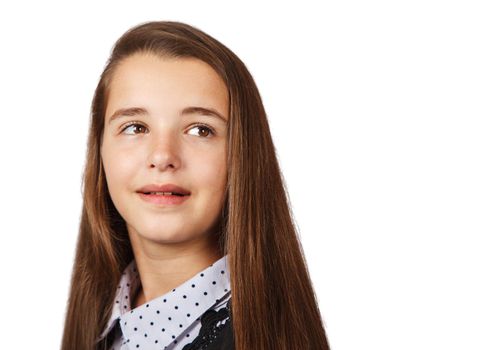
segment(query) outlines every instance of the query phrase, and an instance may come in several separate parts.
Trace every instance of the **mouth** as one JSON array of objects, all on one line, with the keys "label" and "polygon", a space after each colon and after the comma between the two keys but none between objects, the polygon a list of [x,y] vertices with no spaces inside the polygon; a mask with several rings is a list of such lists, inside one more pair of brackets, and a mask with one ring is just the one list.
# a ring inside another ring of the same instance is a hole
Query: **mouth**
[{"label": "mouth", "polygon": [[164,196],[181,196],[179,197],[189,196],[189,194],[184,194],[176,192],[137,192],[146,195]]},{"label": "mouth", "polygon": [[137,192],[141,198],[146,202],[160,206],[177,206],[182,204],[186,202],[191,194],[183,194],[175,192]]},{"label": "mouth", "polygon": [[137,189],[137,192],[149,195],[154,195],[177,196],[183,196],[190,195],[191,191],[188,190],[181,186],[176,185],[167,183],[169,184],[160,184],[162,185],[154,184],[146,185],[141,188]]}]

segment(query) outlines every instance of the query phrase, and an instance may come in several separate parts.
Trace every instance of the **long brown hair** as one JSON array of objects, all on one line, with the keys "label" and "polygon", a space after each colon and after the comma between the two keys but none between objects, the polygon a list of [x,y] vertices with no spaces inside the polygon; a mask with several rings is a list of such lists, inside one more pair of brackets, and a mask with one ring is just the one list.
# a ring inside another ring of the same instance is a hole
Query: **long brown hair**
[{"label": "long brown hair", "polygon": [[229,97],[229,125],[227,133],[228,146],[227,161],[228,166],[226,196],[222,210],[219,240],[222,253],[228,254],[232,296],[232,318],[236,350],[297,349],[329,349],[324,327],[296,228],[261,98],[254,80],[242,61],[224,45],[199,29],[180,22],[167,21],[144,22],[128,30],[117,40],[98,83],[92,102],[85,169],[83,173],[83,203],[63,336],[61,345],[63,350],[92,349],[104,349],[104,342],[95,343],[110,316],[117,285],[124,269],[134,257],[125,223],[113,204],[107,188],[101,156],[101,146],[109,87],[115,69],[123,59],[135,53],[153,53],[163,58],[187,57],[200,59],[213,67],[227,85]]}]

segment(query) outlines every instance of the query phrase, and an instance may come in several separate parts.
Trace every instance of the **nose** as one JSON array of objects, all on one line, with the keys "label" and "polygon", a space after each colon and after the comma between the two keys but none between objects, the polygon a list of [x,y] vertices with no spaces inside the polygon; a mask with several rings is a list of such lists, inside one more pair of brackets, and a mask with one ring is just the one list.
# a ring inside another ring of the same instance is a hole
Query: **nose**
[{"label": "nose", "polygon": [[178,139],[175,135],[160,135],[160,136],[152,138],[152,144],[150,148],[150,152],[148,161],[150,168],[158,168],[159,171],[164,171],[168,168],[179,168],[181,163],[180,154],[180,147]]}]

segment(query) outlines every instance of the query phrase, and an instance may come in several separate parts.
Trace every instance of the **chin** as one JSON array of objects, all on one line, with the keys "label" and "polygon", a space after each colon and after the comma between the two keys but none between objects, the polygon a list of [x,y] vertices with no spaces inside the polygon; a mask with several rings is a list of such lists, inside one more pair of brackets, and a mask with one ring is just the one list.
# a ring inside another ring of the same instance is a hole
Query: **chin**
[{"label": "chin", "polygon": [[192,238],[187,236],[187,232],[161,230],[158,231],[143,231],[146,233],[139,233],[143,238],[148,240],[160,243],[176,243],[186,241]]}]

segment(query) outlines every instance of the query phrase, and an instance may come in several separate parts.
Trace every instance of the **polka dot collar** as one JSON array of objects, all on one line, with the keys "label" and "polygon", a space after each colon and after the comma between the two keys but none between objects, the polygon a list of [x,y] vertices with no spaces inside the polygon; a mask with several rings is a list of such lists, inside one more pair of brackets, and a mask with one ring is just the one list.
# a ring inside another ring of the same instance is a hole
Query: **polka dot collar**
[{"label": "polka dot collar", "polygon": [[179,286],[161,296],[131,310],[131,300],[138,290],[141,284],[135,260],[128,265],[121,278],[117,291],[111,316],[103,333],[98,338],[97,342],[103,339],[115,326],[117,321],[119,321],[124,340],[134,346],[142,347],[159,345],[168,346],[180,336],[189,328],[193,327],[203,313],[230,295],[230,281],[229,277],[227,255],[221,258]]}]

